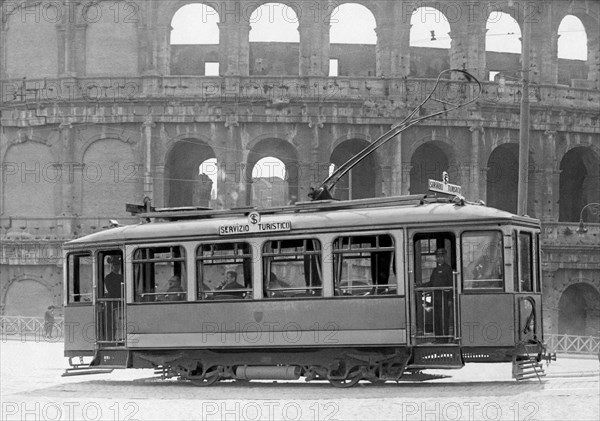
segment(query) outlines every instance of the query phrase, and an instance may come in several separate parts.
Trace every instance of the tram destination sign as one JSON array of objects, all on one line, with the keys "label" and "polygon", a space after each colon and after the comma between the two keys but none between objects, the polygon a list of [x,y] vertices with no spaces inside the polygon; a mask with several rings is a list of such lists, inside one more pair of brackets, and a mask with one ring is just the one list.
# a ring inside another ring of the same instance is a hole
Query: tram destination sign
[{"label": "tram destination sign", "polygon": [[431,179],[428,180],[428,187],[430,191],[438,192],[453,195],[461,195],[461,190],[462,190],[461,186],[453,184],[448,183],[448,176],[447,172],[444,172],[442,177],[444,181],[440,181]]},{"label": "tram destination sign", "polygon": [[239,224],[223,225],[219,226],[219,236],[244,234],[270,232],[291,231],[291,221],[261,222],[260,214],[257,212],[251,212],[248,216],[248,223],[244,224]]}]

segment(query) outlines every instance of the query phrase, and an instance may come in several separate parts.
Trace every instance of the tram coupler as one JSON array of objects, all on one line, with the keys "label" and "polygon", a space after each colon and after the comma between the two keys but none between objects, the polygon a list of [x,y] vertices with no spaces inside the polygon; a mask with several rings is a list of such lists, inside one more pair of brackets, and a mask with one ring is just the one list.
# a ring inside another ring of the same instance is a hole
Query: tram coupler
[{"label": "tram coupler", "polygon": [[556,352],[549,353],[544,351],[544,352],[540,354],[540,359],[545,361],[548,365],[551,361],[556,361]]}]

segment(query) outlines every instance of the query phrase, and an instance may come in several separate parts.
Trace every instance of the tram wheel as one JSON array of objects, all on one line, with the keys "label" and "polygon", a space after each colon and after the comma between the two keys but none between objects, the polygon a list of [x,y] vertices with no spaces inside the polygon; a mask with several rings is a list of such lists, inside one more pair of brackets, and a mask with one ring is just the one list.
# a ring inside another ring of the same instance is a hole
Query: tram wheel
[{"label": "tram wheel", "polygon": [[362,372],[360,367],[355,367],[350,371],[345,379],[337,379],[329,377],[328,379],[331,385],[335,387],[342,388],[347,388],[355,386],[362,378]]},{"label": "tram wheel", "polygon": [[209,370],[205,373],[203,375],[199,376],[188,377],[192,384],[196,386],[204,387],[205,386],[209,386],[215,383],[220,380],[220,376],[219,371],[217,366],[211,370]]}]

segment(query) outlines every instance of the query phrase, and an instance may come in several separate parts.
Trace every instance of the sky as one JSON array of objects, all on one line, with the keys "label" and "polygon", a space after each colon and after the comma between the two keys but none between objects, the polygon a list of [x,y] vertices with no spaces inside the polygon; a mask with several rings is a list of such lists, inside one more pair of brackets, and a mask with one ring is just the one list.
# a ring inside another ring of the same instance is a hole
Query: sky
[{"label": "sky", "polygon": [[[219,44],[218,11],[203,4],[189,4],[178,10],[172,21],[173,30],[171,36],[171,44]],[[250,42],[299,42],[298,17],[291,8],[277,3],[268,3],[258,9],[247,18],[251,26]],[[367,8],[361,5],[349,3],[334,8],[331,19],[330,42],[352,44],[376,44],[375,18]],[[450,48],[449,23],[444,15],[431,8],[425,7],[416,10],[411,19],[411,46],[443,48]],[[494,11],[489,17],[486,26],[486,50],[493,51],[520,53],[520,44],[521,31],[518,24],[510,15]],[[564,18],[559,27],[558,52],[560,58],[578,59],[585,60],[587,56],[587,38],[581,20],[569,14]],[[309,8],[308,13],[319,13]],[[431,31],[436,35],[432,41]]]},{"label": "sky", "polygon": [[[218,15],[217,11],[204,4],[188,4],[177,11],[172,20],[171,44],[219,44]],[[250,42],[299,42],[298,17],[290,7],[276,3],[267,3],[245,17],[251,25]],[[350,44],[376,44],[376,20],[368,9],[361,5],[349,3],[336,7],[331,14],[330,42]],[[444,15],[431,8],[424,7],[416,10],[411,18],[410,46],[441,48],[450,48],[449,23]],[[518,24],[510,15],[499,12],[492,12],[486,25],[486,50],[491,51],[521,53],[521,30]],[[583,25],[578,18],[568,15],[562,21],[558,30],[558,58],[587,60],[587,39]],[[275,177],[285,178],[285,165],[276,158],[269,157],[258,162],[252,176]],[[208,175],[213,181],[214,189],[217,185],[217,177],[216,164],[212,161],[200,167],[200,172]],[[312,13],[320,18],[325,18],[323,11],[310,9],[302,13]]]}]

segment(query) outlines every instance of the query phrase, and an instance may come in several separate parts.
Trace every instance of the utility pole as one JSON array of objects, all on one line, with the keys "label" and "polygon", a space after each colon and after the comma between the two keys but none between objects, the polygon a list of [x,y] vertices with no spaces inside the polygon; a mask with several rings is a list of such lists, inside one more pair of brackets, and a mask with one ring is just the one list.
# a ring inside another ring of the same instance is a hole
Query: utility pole
[{"label": "utility pole", "polygon": [[[519,147],[518,195],[517,214],[522,215],[527,214],[528,182],[529,154],[530,105],[529,100],[530,64],[530,50],[531,28],[528,15],[524,9],[522,44],[522,90],[520,106],[520,122]],[[525,3],[525,7],[529,3]]]}]

